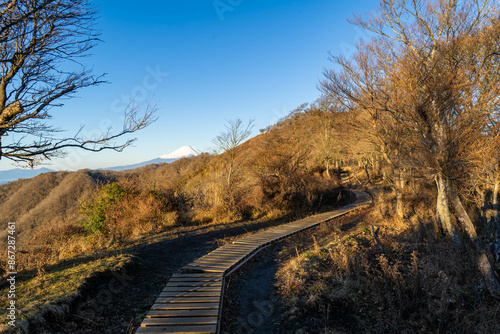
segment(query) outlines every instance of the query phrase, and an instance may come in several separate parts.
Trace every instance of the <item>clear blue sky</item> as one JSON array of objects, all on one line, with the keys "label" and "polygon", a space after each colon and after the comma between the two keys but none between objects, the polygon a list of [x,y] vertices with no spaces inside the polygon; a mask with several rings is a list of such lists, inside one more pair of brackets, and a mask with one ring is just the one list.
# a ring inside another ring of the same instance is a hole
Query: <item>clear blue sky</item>
[{"label": "clear blue sky", "polygon": [[[84,123],[89,134],[109,125],[120,128],[123,107],[133,94],[139,100],[152,100],[157,102],[159,120],[148,128],[134,135],[138,141],[122,153],[89,153],[75,150],[67,158],[54,161],[48,168],[63,169],[97,168],[135,163],[155,158],[187,144],[202,150],[208,150],[214,137],[224,129],[225,120],[239,118],[246,120],[252,117],[257,122],[253,133],[273,123],[300,104],[314,101],[320,94],[316,87],[324,68],[332,66],[328,59],[328,52],[349,54],[362,32],[345,20],[353,15],[377,10],[379,2],[374,0],[350,1],[316,0],[153,0],[139,2],[128,0],[93,0],[100,12],[97,27],[101,30],[103,42],[92,50],[93,55],[84,62],[94,69],[94,74],[107,73],[108,84],[81,90],[75,99],[66,102],[63,108],[54,109],[51,124],[63,127],[70,136]],[[0,161],[0,170],[14,167],[4,159]]]}]

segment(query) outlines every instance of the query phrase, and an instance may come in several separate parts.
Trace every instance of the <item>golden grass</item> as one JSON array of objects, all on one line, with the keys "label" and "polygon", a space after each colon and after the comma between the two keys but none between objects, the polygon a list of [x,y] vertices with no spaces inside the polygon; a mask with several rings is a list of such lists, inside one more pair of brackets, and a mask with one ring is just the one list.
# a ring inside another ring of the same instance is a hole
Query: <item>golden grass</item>
[{"label": "golden grass", "polygon": [[[27,277],[27,274],[17,276],[16,289],[16,308],[19,310],[17,322],[33,316],[44,306],[56,303],[66,298],[76,295],[80,286],[84,283],[86,279],[95,274],[107,270],[116,270],[122,267],[132,259],[132,256],[128,254],[121,254],[92,260],[78,264],[58,265],[46,270]],[[0,289],[0,308],[5,310],[9,301],[7,299],[7,293],[8,287]],[[7,321],[2,319],[4,323]]]},{"label": "golden grass", "polygon": [[[285,306],[287,323],[293,324],[301,319],[313,319],[312,323],[321,324],[321,331],[360,332],[461,332],[488,333],[499,332],[500,324],[496,320],[500,311],[500,303],[490,298],[481,286],[480,276],[473,262],[465,253],[457,251],[451,242],[438,238],[431,220],[432,215],[415,205],[414,214],[405,222],[395,223],[387,213],[395,204],[385,196],[386,201],[380,200],[365,218],[347,229],[340,227],[331,229],[330,236],[319,245],[312,245],[309,250],[301,252],[282,264],[276,275],[277,286],[282,295]],[[382,249],[372,236],[371,227],[372,223],[378,228]],[[320,328],[308,328],[313,332]]]}]

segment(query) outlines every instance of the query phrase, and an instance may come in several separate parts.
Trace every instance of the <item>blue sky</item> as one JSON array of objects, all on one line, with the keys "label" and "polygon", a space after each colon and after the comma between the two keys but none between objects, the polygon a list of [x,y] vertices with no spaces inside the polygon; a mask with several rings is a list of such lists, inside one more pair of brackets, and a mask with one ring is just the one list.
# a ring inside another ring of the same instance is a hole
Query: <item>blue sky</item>
[{"label": "blue sky", "polygon": [[[83,61],[98,74],[106,73],[107,84],[81,90],[74,99],[65,102],[65,106],[53,110],[52,124],[67,130],[67,135],[73,135],[82,124],[89,134],[98,132],[110,125],[119,129],[124,105],[134,96],[140,101],[156,101],[158,108],[158,121],[145,130],[134,134],[138,141],[122,153],[107,152],[95,153],[72,151],[67,158],[53,161],[47,168],[73,170],[84,168],[97,168],[135,163],[155,158],[187,144],[202,150],[208,150],[214,137],[223,130],[226,119],[255,119],[254,135],[260,129],[272,124],[300,104],[314,101],[320,94],[316,87],[324,68],[332,66],[328,59],[328,52],[350,54],[356,40],[363,36],[362,31],[345,21],[353,15],[376,10],[380,1],[371,0],[351,1],[316,0],[151,0],[139,2],[128,0],[93,0],[100,12],[97,24],[103,42],[92,50],[93,55]],[[14,168],[4,158],[0,163],[0,170]]]}]

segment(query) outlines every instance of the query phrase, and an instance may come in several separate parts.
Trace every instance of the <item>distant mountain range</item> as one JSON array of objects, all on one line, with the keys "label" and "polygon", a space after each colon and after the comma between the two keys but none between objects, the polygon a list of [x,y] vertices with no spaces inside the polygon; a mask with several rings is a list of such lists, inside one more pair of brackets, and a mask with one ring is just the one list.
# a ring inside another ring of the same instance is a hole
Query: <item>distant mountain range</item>
[{"label": "distant mountain range", "polygon": [[182,158],[193,157],[198,155],[202,153],[202,152],[196,149],[191,146],[184,146],[168,154],[163,155],[158,158],[150,160],[135,164],[120,166],[111,167],[105,168],[100,168],[107,170],[120,171],[138,168],[151,164],[166,163],[171,163]]},{"label": "distant mountain range", "polygon": [[0,184],[6,183],[17,180],[17,179],[34,177],[40,174],[48,172],[53,172],[53,170],[46,168],[32,169],[34,170],[28,169],[15,168],[15,169],[6,170],[4,171],[0,171]]},{"label": "distant mountain range", "polygon": [[[138,168],[151,164],[166,163],[171,163],[182,158],[200,155],[202,152],[190,146],[184,146],[170,153],[161,156],[155,159],[150,160],[135,164],[103,168],[99,169],[107,170],[120,171]],[[55,171],[47,168],[31,169],[26,169],[16,168],[11,170],[0,171],[0,184],[3,184],[23,178],[31,178],[43,173],[49,172],[53,172]]]}]

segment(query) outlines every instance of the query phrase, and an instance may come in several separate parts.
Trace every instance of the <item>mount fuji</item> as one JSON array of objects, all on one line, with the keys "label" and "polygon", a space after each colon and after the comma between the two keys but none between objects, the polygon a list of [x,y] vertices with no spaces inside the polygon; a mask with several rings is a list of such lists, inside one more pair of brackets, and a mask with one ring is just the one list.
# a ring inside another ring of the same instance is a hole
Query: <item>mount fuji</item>
[{"label": "mount fuji", "polygon": [[162,155],[158,158],[131,165],[119,166],[104,168],[100,168],[107,170],[120,171],[138,168],[151,164],[166,163],[171,163],[182,158],[187,158],[197,156],[204,153],[196,149],[191,146],[183,146],[178,149],[170,153]]},{"label": "mount fuji", "polygon": [[184,146],[168,154],[163,155],[158,158],[163,159],[178,159],[186,157],[191,157],[199,155],[204,153],[196,149],[191,146]]}]

